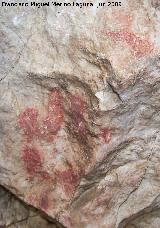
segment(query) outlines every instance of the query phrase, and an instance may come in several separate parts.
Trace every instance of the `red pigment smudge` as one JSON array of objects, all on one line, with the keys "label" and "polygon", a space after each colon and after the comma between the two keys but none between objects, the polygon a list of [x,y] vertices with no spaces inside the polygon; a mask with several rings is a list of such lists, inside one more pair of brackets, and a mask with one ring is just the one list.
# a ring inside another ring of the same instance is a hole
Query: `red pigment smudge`
[{"label": "red pigment smudge", "polygon": [[96,198],[96,205],[99,206],[107,205],[109,203],[113,196],[113,192],[106,192]]},{"label": "red pigment smudge", "polygon": [[102,198],[101,199],[100,197],[96,199],[96,202],[97,206],[101,206],[105,204],[106,206],[106,200]]},{"label": "red pigment smudge", "polygon": [[30,141],[34,138],[33,137],[38,135],[39,134],[38,125],[38,119],[37,121],[38,115],[38,111],[35,109],[31,108],[27,108],[26,110],[19,115],[18,119],[18,123],[19,127],[23,130],[23,133],[27,136],[27,140]]},{"label": "red pigment smudge", "polygon": [[73,96],[75,95],[71,96],[70,103],[71,101],[71,108],[72,112],[76,112],[82,115],[83,115],[86,109],[86,103],[78,96]]},{"label": "red pigment smudge", "polygon": [[42,192],[40,196],[39,204],[40,208],[46,211],[48,209],[49,205],[49,200],[47,192]]},{"label": "red pigment smudge", "polygon": [[48,100],[48,113],[47,117],[43,120],[41,131],[41,136],[47,139],[47,141],[53,141],[54,139],[53,135],[51,138],[52,133],[53,134],[55,135],[59,131],[64,119],[64,112],[61,100],[60,92],[56,90],[57,91],[50,92]]},{"label": "red pigment smudge", "polygon": [[70,99],[71,110],[73,119],[74,128],[75,132],[76,132],[80,133],[84,135],[88,132],[84,118],[84,114],[86,110],[87,109],[86,104],[79,96],[71,96]]},{"label": "red pigment smudge", "polygon": [[100,137],[101,137],[103,143],[109,143],[111,139],[111,133],[109,129],[107,128],[102,128],[100,133]]},{"label": "red pigment smudge", "polygon": [[52,180],[52,179],[48,172],[44,171],[42,171],[38,174],[40,174],[40,179],[45,180],[47,181]]},{"label": "red pigment smudge", "polygon": [[125,42],[126,43],[131,47],[133,51],[135,56],[138,58],[140,58],[150,54],[153,50],[153,44],[151,44],[148,40],[144,39],[141,38],[137,36],[133,33],[126,31],[125,31],[121,30],[123,31],[111,32],[110,32],[105,33],[115,41]]},{"label": "red pigment smudge", "polygon": [[33,140],[44,140],[48,142],[52,142],[53,141],[63,122],[64,116],[64,112],[61,100],[62,100],[61,96],[59,91],[56,90],[49,93],[48,100],[47,116],[44,120],[40,121],[38,110],[33,108],[26,108],[24,112],[20,113],[20,114],[18,118],[18,125],[20,129],[22,129],[24,134],[26,138],[24,138],[27,144],[28,142],[29,144],[30,145],[26,145],[22,151],[22,157],[21,157],[24,162],[25,167],[29,175],[33,176],[33,174],[37,173],[39,178],[44,180],[48,180],[51,179],[51,178],[48,173],[42,170],[42,162],[41,158],[40,153],[36,148],[31,146],[32,139]]},{"label": "red pigment smudge", "polygon": [[27,171],[30,175],[32,175],[40,171],[42,167],[42,162],[41,158],[40,153],[35,147],[26,146],[23,151],[22,154],[22,159],[24,162],[25,167]]},{"label": "red pigment smudge", "polygon": [[73,170],[73,168],[69,168],[67,169],[62,171],[58,171],[57,174],[57,175],[60,180],[60,181],[63,185],[67,194],[68,194],[72,193],[75,189],[75,188],[79,183],[80,179],[80,175],[78,171],[77,170]]},{"label": "red pigment smudge", "polygon": [[54,92],[50,92],[48,99],[48,105],[47,116],[42,122],[38,121],[38,115],[39,117],[38,110],[37,110],[33,108],[28,108],[18,116],[18,124],[19,126],[23,131],[29,142],[33,140],[35,136],[40,139],[42,139],[48,142],[52,142],[53,141],[55,137],[53,136],[59,131],[64,119],[64,112],[61,100],[60,92],[56,91],[52,91]]},{"label": "red pigment smudge", "polygon": [[81,115],[77,113],[74,113],[73,116],[73,120],[74,128],[75,132],[77,132],[83,135],[86,135],[87,131],[88,133],[88,128],[87,130],[85,122],[84,119],[85,118]]},{"label": "red pigment smudge", "polygon": [[39,179],[40,180],[47,181],[52,180],[52,179],[48,172],[44,171],[43,170],[43,166],[41,156],[39,151],[34,147],[26,146],[23,151],[22,154],[22,159],[24,163],[24,165],[28,173],[30,178],[31,178],[36,174]]}]

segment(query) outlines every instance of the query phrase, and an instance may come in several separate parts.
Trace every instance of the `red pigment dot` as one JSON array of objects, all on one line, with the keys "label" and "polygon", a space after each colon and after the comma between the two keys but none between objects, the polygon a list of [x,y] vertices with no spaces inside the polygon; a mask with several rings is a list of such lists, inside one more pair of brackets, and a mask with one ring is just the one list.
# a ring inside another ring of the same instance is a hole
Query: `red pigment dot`
[{"label": "red pigment dot", "polygon": [[28,140],[32,140],[33,137],[38,135],[39,134],[38,125],[38,120],[37,122],[38,115],[38,111],[35,109],[31,108],[27,108],[26,110],[19,115],[18,119],[18,123],[19,127],[23,130],[23,132],[27,137]]},{"label": "red pigment dot", "polygon": [[22,159],[24,163],[24,165],[27,171],[30,175],[32,175],[40,171],[42,167],[42,162],[41,158],[40,153],[36,148],[28,146],[26,146],[22,152]]},{"label": "red pigment dot", "polygon": [[100,134],[101,139],[103,143],[109,143],[111,139],[111,133],[108,128],[102,128]]},{"label": "red pigment dot", "polygon": [[106,34],[110,37],[115,41],[125,42],[126,43],[131,47],[133,51],[135,56],[138,58],[140,58],[150,54],[153,50],[153,44],[151,44],[148,40],[144,39],[141,38],[137,36],[133,33],[126,31],[119,31],[115,32],[107,32]]}]

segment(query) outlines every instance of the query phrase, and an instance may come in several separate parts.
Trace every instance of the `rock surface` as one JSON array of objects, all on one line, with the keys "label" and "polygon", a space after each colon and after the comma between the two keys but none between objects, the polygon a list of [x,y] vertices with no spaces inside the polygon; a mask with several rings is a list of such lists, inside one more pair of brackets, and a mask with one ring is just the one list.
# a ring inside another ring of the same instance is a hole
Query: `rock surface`
[{"label": "rock surface", "polygon": [[58,224],[56,226],[53,222],[49,221],[49,222],[41,216],[40,216],[36,210],[34,210],[28,206],[23,204],[12,195],[4,189],[1,186],[0,191],[0,227],[3,228],[9,227],[12,228],[33,228],[37,227],[42,228],[58,228],[62,227]]},{"label": "rock surface", "polygon": [[64,6],[29,7],[1,7],[0,18],[1,28],[0,32],[1,40],[0,47],[1,51],[0,80],[0,184],[9,190],[26,203],[42,211],[51,218],[55,219],[68,228],[119,228],[144,223],[142,216],[150,214],[152,227],[158,227],[159,221],[158,217],[160,201],[160,171],[159,167],[160,155],[160,114],[160,57],[160,4],[158,0],[122,0],[122,6],[114,6],[96,7],[97,1],[92,1],[95,5],[91,7]]}]

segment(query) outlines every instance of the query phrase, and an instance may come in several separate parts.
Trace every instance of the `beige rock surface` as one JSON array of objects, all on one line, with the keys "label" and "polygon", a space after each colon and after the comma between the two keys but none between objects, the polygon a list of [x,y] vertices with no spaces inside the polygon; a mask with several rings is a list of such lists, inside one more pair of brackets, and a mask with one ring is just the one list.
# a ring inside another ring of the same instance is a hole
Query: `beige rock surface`
[{"label": "beige rock surface", "polygon": [[[9,190],[26,203],[33,206],[52,218],[58,221],[68,228],[99,228],[118,228],[126,226],[131,221],[140,217],[147,210],[151,213],[159,208],[160,177],[159,163],[160,119],[159,115],[160,103],[160,61],[159,57],[160,49],[160,8],[159,1],[147,0],[122,0],[122,6],[114,6],[96,7],[97,1],[92,1],[95,6],[79,8],[75,6],[57,7],[50,3],[50,7],[0,7],[0,34],[1,38],[0,47],[0,139],[0,184]],[[158,219],[153,224],[153,228],[158,224]],[[23,2],[31,3],[27,0]]]}]

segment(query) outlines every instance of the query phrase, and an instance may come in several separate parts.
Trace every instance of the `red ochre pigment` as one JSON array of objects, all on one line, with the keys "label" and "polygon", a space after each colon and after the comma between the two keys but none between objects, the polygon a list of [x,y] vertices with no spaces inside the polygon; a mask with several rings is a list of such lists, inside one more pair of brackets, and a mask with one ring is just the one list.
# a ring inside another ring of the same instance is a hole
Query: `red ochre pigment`
[{"label": "red ochre pigment", "polygon": [[71,106],[71,110],[72,112],[76,112],[82,115],[83,115],[86,110],[87,107],[85,102],[78,96],[76,96],[72,95],[70,98]]},{"label": "red ochre pigment", "polygon": [[84,118],[84,114],[86,111],[87,107],[85,102],[78,96],[73,96],[73,94],[70,98],[71,111],[72,113],[73,121],[74,131],[81,134],[82,135],[86,135],[88,131]]},{"label": "red ochre pigment", "polygon": [[32,141],[32,140],[34,137],[39,135],[38,120],[38,110],[37,110],[33,108],[27,108],[26,110],[19,115],[18,122],[19,127],[23,130],[24,135],[26,136],[28,141]]},{"label": "red ochre pigment", "polygon": [[[60,92],[56,90],[50,92],[48,98],[48,106],[46,112],[48,113],[44,119],[40,119],[38,111],[34,108],[26,108],[25,111],[20,114],[18,118],[18,126],[22,129],[23,133],[23,138],[25,143],[23,148],[21,157],[24,163],[24,166],[28,174],[33,177],[35,174],[41,180],[48,180],[52,179],[48,173],[43,169],[43,164],[42,160],[43,154],[35,146],[35,142],[41,140],[48,142],[53,142],[57,133],[60,129],[63,123],[64,119],[64,111],[62,103],[62,98]],[[74,131],[81,135],[86,135],[88,131],[85,121],[84,116],[87,110],[87,106],[85,102],[78,96],[71,95],[69,98],[70,103],[69,103],[72,116],[72,120]],[[58,176],[67,192],[72,192],[80,180],[80,176],[78,171],[73,169],[73,166],[64,170],[58,172]],[[111,139],[111,133],[107,128],[103,128],[100,133],[100,137],[103,143],[108,143]]]},{"label": "red ochre pigment", "polygon": [[153,50],[153,44],[151,44],[148,40],[144,39],[141,38],[137,36],[133,33],[127,31],[123,31],[124,30],[120,31],[110,32],[105,33],[115,41],[124,42],[131,47],[135,56],[135,57],[139,58],[144,57],[150,54]]},{"label": "red ochre pigment", "polygon": [[107,128],[102,128],[100,133],[100,137],[103,143],[109,143],[111,139],[111,133],[109,129]]},{"label": "red ochre pigment", "polygon": [[57,174],[58,178],[63,185],[65,189],[65,191],[67,194],[71,194],[74,190],[75,188],[79,183],[80,179],[80,175],[78,171],[77,170],[73,170],[73,168],[69,168],[61,171],[57,171]]},{"label": "red ochre pigment", "polygon": [[48,100],[47,117],[40,121],[38,110],[34,108],[26,108],[24,112],[20,113],[19,117],[18,118],[18,125],[23,132],[23,138],[25,142],[25,145],[23,150],[22,151],[22,157],[21,157],[24,163],[24,165],[29,175],[32,175],[38,172],[39,172],[40,177],[44,179],[49,179],[49,177],[48,173],[42,170],[41,171],[42,165],[41,154],[35,146],[33,146],[33,142],[41,140],[43,140],[47,142],[52,142],[60,129],[63,122],[64,116],[63,106],[62,105],[60,93],[56,90],[49,93]]},{"label": "red ochre pigment", "polygon": [[40,172],[40,171],[42,168],[42,160],[40,154],[40,153],[36,148],[32,147],[26,145],[22,152],[22,157],[21,157],[24,163],[24,165],[28,173],[28,174],[32,175],[36,173]]},{"label": "red ochre pigment", "polygon": [[18,122],[19,127],[21,128],[28,141],[32,141],[35,137],[44,140],[48,142],[51,142],[55,139],[54,135],[56,135],[58,131],[59,131],[64,119],[64,114],[63,107],[61,101],[60,93],[58,91],[54,91],[49,94],[48,100],[48,104],[47,117],[46,117],[41,121],[38,119],[39,115],[38,110],[37,110],[33,108],[28,108],[23,112],[19,115]]},{"label": "red ochre pigment", "polygon": [[43,161],[41,157],[42,153],[35,147],[26,145],[23,150],[21,158],[24,164],[24,166],[29,176],[29,179],[32,179],[35,175],[39,180],[40,181],[53,181],[53,179],[49,174],[49,173],[43,170]]},{"label": "red ochre pigment", "polygon": [[48,103],[48,113],[47,117],[43,120],[41,130],[41,134],[43,138],[44,135],[44,137],[49,134],[56,134],[60,129],[64,119],[64,112],[61,100],[62,100],[60,93],[61,92],[55,91],[54,91],[49,94]]}]

